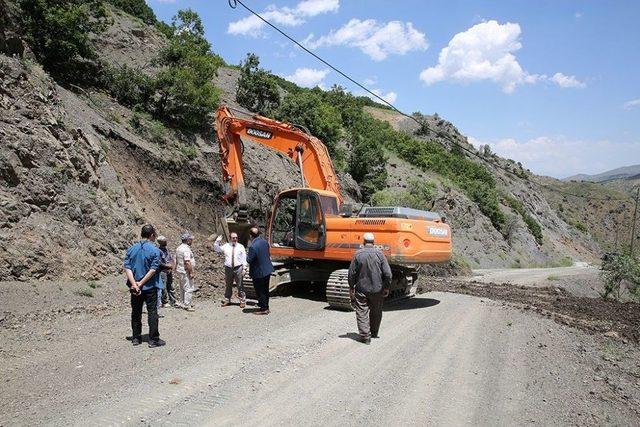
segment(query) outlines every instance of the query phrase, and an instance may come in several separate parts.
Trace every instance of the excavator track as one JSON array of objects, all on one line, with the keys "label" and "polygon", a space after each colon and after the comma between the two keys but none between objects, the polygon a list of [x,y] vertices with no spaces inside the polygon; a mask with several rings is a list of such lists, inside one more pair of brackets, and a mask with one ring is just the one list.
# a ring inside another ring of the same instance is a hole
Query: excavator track
[{"label": "excavator track", "polygon": [[[326,287],[326,297],[330,307],[342,310],[353,310],[352,302],[349,295],[348,274],[348,269],[342,269],[332,272],[328,280]],[[397,301],[415,296],[415,282],[417,278],[417,274],[415,270],[411,268],[396,268],[393,272],[392,290],[389,296],[385,299],[385,303]]]},{"label": "excavator track", "polygon": [[326,289],[326,295],[327,301],[332,308],[343,310],[353,310],[349,293],[348,276],[348,269],[341,269],[332,272],[327,282]]}]

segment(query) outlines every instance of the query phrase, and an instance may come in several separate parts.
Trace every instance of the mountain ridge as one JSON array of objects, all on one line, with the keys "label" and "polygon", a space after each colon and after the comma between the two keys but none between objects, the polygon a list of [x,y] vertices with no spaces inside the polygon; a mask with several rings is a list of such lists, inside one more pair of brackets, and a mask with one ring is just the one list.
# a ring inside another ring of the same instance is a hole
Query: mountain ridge
[{"label": "mountain ridge", "polygon": [[613,169],[596,174],[577,174],[562,179],[562,181],[578,181],[601,182],[619,179],[635,179],[640,178],[640,164],[625,166]]}]

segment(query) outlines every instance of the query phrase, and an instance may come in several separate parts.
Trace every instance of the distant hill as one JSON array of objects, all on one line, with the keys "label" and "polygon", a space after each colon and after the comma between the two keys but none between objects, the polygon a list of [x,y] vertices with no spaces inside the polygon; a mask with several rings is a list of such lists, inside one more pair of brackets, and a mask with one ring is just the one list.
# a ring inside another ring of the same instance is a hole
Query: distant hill
[{"label": "distant hill", "polygon": [[638,164],[619,168],[593,175],[579,174],[562,179],[564,181],[578,181],[601,182],[619,179],[635,179],[640,177],[640,164]]}]

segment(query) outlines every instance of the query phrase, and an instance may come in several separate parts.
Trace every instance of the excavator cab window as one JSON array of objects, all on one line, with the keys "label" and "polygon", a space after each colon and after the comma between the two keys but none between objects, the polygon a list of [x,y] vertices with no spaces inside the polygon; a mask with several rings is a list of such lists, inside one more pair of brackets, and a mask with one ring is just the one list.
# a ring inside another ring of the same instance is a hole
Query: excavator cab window
[{"label": "excavator cab window", "polygon": [[337,200],[335,197],[320,195],[320,202],[325,216],[338,216],[339,212]]},{"label": "excavator cab window", "polygon": [[307,250],[321,250],[324,248],[326,239],[324,215],[318,194],[312,191],[300,190],[297,195],[297,208],[295,238],[295,245],[296,249]]},{"label": "excavator cab window", "polygon": [[295,192],[281,195],[278,199],[273,220],[271,234],[271,244],[277,247],[294,247],[295,241],[294,237],[295,233],[296,217],[296,210],[297,196]]}]

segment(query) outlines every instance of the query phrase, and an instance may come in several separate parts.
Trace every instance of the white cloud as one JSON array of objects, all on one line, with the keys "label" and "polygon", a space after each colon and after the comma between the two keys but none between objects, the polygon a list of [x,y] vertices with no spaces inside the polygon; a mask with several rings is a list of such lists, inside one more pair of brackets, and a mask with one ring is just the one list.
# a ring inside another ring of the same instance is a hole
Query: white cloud
[{"label": "white cloud", "polygon": [[578,19],[582,18],[583,14],[582,12],[578,11],[579,12],[575,12],[574,16],[577,20]]},{"label": "white cloud", "polygon": [[567,76],[562,73],[558,72],[549,79],[559,86],[563,88],[582,88],[586,87],[586,84],[576,79],[575,76]]},{"label": "white cloud", "polygon": [[367,86],[371,86],[375,84],[376,82],[376,78],[374,77],[370,78],[366,78],[363,82],[364,85]]},{"label": "white cloud", "polygon": [[513,138],[506,138],[495,141],[484,142],[472,137],[467,138],[476,148],[482,145],[488,144],[492,151],[503,157],[512,159],[521,162],[525,168],[531,169],[534,173],[562,178],[580,173],[597,173],[625,165],[640,163],[640,141],[628,143],[614,143],[608,140],[587,141],[567,138],[562,136],[542,136],[521,142]]},{"label": "white cloud", "polygon": [[[241,35],[246,35],[254,37],[261,35],[261,30],[266,24],[255,15],[251,15],[236,21],[230,23],[227,30],[228,34]],[[267,10],[261,14],[264,18],[275,24],[286,26],[298,26],[306,21],[287,8],[279,9],[272,5],[267,7]]]},{"label": "white cloud", "polygon": [[[275,24],[292,27],[301,25],[306,22],[306,18],[330,12],[334,12],[338,10],[339,6],[339,0],[305,0],[300,2],[293,8],[285,7],[279,8],[274,5],[270,5],[260,14],[267,20]],[[256,37],[262,35],[262,30],[266,24],[255,15],[251,15],[228,24],[227,33],[235,35],[242,35]]]},{"label": "white cloud", "polygon": [[518,23],[511,23],[499,24],[495,19],[472,26],[466,31],[456,34],[450,41],[447,46],[441,50],[437,65],[424,69],[420,74],[420,79],[429,85],[442,81],[450,81],[462,83],[467,83],[485,80],[492,81],[500,85],[505,93],[512,93],[518,85],[536,83],[540,81],[552,81],[562,87],[584,87],[584,83],[580,82],[573,76],[567,76],[561,73],[556,73],[550,80],[546,74],[532,74],[523,69],[514,54],[523,47],[520,41],[521,29]]},{"label": "white cloud", "polygon": [[309,48],[314,49],[325,46],[332,46],[345,45],[357,48],[376,61],[383,60],[393,54],[403,55],[413,50],[425,50],[429,47],[425,34],[415,29],[411,22],[392,21],[385,23],[379,23],[373,19],[362,20],[354,18],[337,30],[332,30],[326,35],[317,38],[311,33],[303,42]]},{"label": "white cloud", "polygon": [[295,9],[299,15],[305,16],[309,16],[309,17],[330,12],[336,12],[339,8],[339,0],[307,0],[299,2]]},{"label": "white cloud", "polygon": [[[377,88],[370,88],[371,92],[383,99],[392,104],[397,100],[397,93],[393,91],[389,91],[385,93],[385,91],[381,89]],[[373,95],[363,90],[358,89],[352,92],[354,96],[365,96],[378,103],[384,103],[380,99]]]},{"label": "white cloud", "polygon": [[[513,53],[522,47],[519,38],[521,31],[520,26],[516,23],[500,24],[494,20],[475,25],[466,31],[456,34],[445,48],[440,51],[438,65],[423,70],[420,74],[420,79],[429,85],[445,80],[450,80],[462,82],[470,82],[484,80],[491,80],[501,85],[504,92],[511,93],[518,84],[522,84],[527,82],[528,73],[521,67]],[[529,80],[537,78],[532,75]]]},{"label": "white cloud", "polygon": [[640,98],[636,99],[634,99],[626,102],[624,103],[623,108],[626,110],[630,110],[639,106],[640,106]]},{"label": "white cloud", "polygon": [[291,75],[285,76],[284,78],[300,86],[311,88],[317,86],[323,87],[323,81],[324,79],[330,71],[327,69],[321,70],[309,68],[299,68]]},{"label": "white cloud", "polygon": [[[385,93],[383,91],[379,89],[372,89],[371,91],[382,98],[388,102],[392,104],[396,101],[397,97],[396,93],[392,91]],[[377,102],[380,102],[380,100],[370,95],[368,95],[371,99]]]}]

